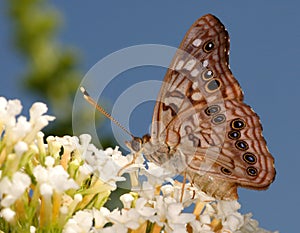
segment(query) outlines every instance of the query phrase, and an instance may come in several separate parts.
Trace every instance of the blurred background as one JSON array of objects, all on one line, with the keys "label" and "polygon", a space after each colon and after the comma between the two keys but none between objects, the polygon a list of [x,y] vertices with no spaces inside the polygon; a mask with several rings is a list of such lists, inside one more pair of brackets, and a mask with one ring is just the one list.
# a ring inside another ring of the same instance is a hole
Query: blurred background
[{"label": "blurred background", "polygon": [[[0,95],[10,99],[15,98],[22,100],[25,115],[33,102],[40,101],[47,103],[50,113],[56,116],[57,120],[46,129],[47,134],[61,135],[72,134],[72,109],[74,96],[83,77],[95,63],[112,53],[129,46],[144,44],[160,44],[178,47],[185,33],[196,19],[205,14],[212,13],[221,20],[229,32],[231,40],[230,62],[232,71],[244,90],[245,100],[260,116],[264,129],[264,134],[271,152],[275,158],[277,174],[275,181],[267,191],[259,192],[240,188],[239,194],[243,213],[251,212],[263,228],[285,232],[296,232],[298,216],[300,183],[299,178],[300,153],[297,147],[300,133],[300,126],[296,121],[300,113],[299,107],[300,93],[299,63],[300,45],[300,2],[289,0],[260,1],[256,0],[246,2],[237,0],[225,1],[176,1],[172,0],[158,1],[97,1],[83,2],[52,0],[8,0],[0,2],[0,74],[1,78]],[[125,90],[135,83],[150,80],[162,80],[165,72],[165,68],[155,67],[139,67],[120,74],[107,86],[101,94],[99,102],[110,112],[117,98]],[[126,117],[130,114],[129,129],[134,135],[141,136],[148,132],[151,121],[154,102],[148,101],[136,107],[132,113],[122,112]],[[96,118],[99,123],[99,136],[102,146],[114,145],[110,122],[102,118],[99,113]],[[88,133],[84,129],[91,119],[90,107],[83,107],[80,123],[83,132]],[[99,83],[95,84],[101,86],[101,74],[99,74]],[[154,99],[158,93],[152,93]],[[114,116],[118,119],[123,117]]]}]

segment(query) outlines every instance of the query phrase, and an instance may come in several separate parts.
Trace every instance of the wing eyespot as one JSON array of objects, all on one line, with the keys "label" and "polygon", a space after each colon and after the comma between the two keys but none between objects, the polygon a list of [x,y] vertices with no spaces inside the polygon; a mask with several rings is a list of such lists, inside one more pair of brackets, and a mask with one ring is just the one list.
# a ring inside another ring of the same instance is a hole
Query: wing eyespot
[{"label": "wing eyespot", "polygon": [[225,122],[226,118],[224,114],[219,114],[215,116],[214,116],[211,121],[212,121],[213,124],[217,125],[222,123]]},{"label": "wing eyespot", "polygon": [[236,148],[240,150],[245,151],[249,149],[249,147],[247,143],[248,142],[246,142],[242,140],[237,140],[235,144]]},{"label": "wing eyespot", "polygon": [[220,89],[221,85],[221,80],[219,79],[211,79],[210,81],[206,83],[205,88],[205,89],[208,93],[212,93]]},{"label": "wing eyespot", "polygon": [[214,49],[215,45],[213,41],[211,40],[207,41],[203,46],[203,48],[204,52],[208,53],[212,51]]},{"label": "wing eyespot", "polygon": [[202,79],[205,81],[212,79],[214,76],[214,75],[213,71],[208,69],[209,70],[205,70],[202,74]]},{"label": "wing eyespot", "polygon": [[257,161],[257,159],[255,155],[249,152],[247,152],[243,155],[243,159],[246,163],[251,164],[255,164]]},{"label": "wing eyespot", "polygon": [[205,114],[209,116],[215,115],[215,114],[219,113],[221,109],[219,105],[212,105],[208,107],[205,109]]},{"label": "wing eyespot", "polygon": [[241,130],[245,128],[246,126],[246,125],[245,121],[239,118],[234,119],[231,123],[231,128],[235,130]]},{"label": "wing eyespot", "polygon": [[232,174],[231,170],[227,169],[229,168],[221,167],[221,172],[226,175],[231,175]]},{"label": "wing eyespot", "polygon": [[228,133],[228,137],[233,140],[236,140],[240,138],[241,137],[241,133],[237,130],[233,130]]},{"label": "wing eyespot", "polygon": [[248,175],[251,176],[257,176],[258,174],[258,170],[254,167],[251,166],[246,169]]}]

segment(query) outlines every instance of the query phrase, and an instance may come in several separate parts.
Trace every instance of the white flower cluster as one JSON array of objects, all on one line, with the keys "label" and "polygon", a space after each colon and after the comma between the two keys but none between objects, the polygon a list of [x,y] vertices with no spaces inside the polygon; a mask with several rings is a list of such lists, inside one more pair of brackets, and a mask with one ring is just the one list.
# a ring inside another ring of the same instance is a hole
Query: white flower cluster
[{"label": "white flower cluster", "polygon": [[[0,224],[9,228],[0,230],[16,232],[20,231],[35,232],[39,230],[69,233],[88,233],[93,232],[114,233],[163,232],[167,233],[198,232],[208,233],[213,232],[268,232],[259,228],[257,222],[248,215],[243,215],[238,212],[240,206],[237,201],[218,201],[193,187],[189,184],[183,184],[173,179],[170,173],[152,163],[148,163],[146,167],[142,154],[130,154],[124,157],[117,148],[103,150],[97,149],[91,142],[90,135],[55,137],[49,136],[44,144],[43,133],[39,131],[55,118],[46,114],[47,106],[41,103],[35,103],[30,110],[30,119],[19,115],[22,108],[19,100],[8,101],[0,96]],[[110,210],[104,206],[113,190],[117,189],[118,185],[125,181],[124,173],[129,174],[132,189],[121,196],[122,207]]]},{"label": "white flower cluster", "polygon": [[1,200],[0,204],[1,216],[9,222],[13,221],[16,213],[10,208],[23,194],[27,190],[31,183],[30,176],[19,170],[26,161],[25,157],[28,157],[28,151],[31,144],[40,130],[48,124],[48,122],[53,120],[56,118],[43,114],[47,112],[47,106],[42,103],[34,103],[30,110],[30,119],[28,122],[25,116],[18,116],[23,108],[19,100],[11,100],[7,101],[4,97],[0,97],[0,137],[1,135],[0,149],[1,153],[0,158],[0,200]]},{"label": "white flower cluster", "polygon": [[21,112],[22,106],[19,100],[9,100],[7,101],[4,97],[0,97],[0,130],[5,131],[5,139],[6,146],[10,146],[15,145],[18,147],[17,143],[20,142],[25,146],[27,145],[22,143],[31,143],[36,136],[37,133],[49,123],[49,121],[54,121],[55,117],[43,114],[48,110],[47,106],[43,103],[38,102],[32,105],[29,112],[30,114],[30,119],[28,122],[25,116],[21,116],[17,117]]},{"label": "white flower cluster", "polygon": [[[123,205],[123,209],[115,209],[112,211],[104,207],[97,209],[79,211],[69,220],[64,229],[64,233],[82,232],[105,233],[112,233],[119,232],[124,233],[129,232],[150,232],[181,233],[188,232],[211,233],[216,232],[229,233],[233,232],[240,233],[249,233],[253,232],[260,233],[267,233],[269,232],[258,227],[258,223],[252,219],[250,214],[243,216],[237,210],[241,207],[237,201],[217,201],[203,193],[190,188],[192,187],[187,184],[183,201],[180,201],[181,197],[181,184],[174,182],[173,185],[169,184],[163,185],[160,190],[162,194],[156,194],[152,186],[152,196],[149,200],[149,189],[144,197],[145,192],[123,194],[120,198]],[[183,213],[184,208],[189,206],[191,202],[195,203],[194,213]],[[146,229],[153,229],[150,231],[146,231]],[[151,187],[145,184],[145,187]]]}]

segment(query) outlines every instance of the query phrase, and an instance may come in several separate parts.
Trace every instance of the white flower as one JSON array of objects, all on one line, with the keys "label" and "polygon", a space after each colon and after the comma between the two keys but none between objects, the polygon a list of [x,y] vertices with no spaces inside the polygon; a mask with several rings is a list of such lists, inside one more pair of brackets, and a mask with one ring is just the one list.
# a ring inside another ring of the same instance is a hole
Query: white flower
[{"label": "white flower", "polygon": [[[165,203],[165,200],[173,200],[171,199],[164,198],[161,196],[157,196],[156,198],[156,202],[154,202],[154,207],[156,210],[157,216],[159,220],[160,221],[155,221],[161,226],[162,226],[165,219],[166,219],[167,209],[167,203]],[[175,200],[174,201],[175,203]]]},{"label": "white flower", "polygon": [[59,141],[58,139],[59,139],[58,137],[50,136],[49,135],[46,139],[47,143],[47,146],[48,152],[51,156],[55,158],[59,158],[59,154],[61,150],[62,145]]},{"label": "white flower", "polygon": [[148,179],[148,181],[151,185],[155,186],[156,185],[160,185],[168,178],[172,177],[172,173],[162,167],[158,166],[155,164],[151,162],[148,162],[147,165],[148,165],[148,169],[145,168],[141,170],[141,174],[145,175]]},{"label": "white flower", "polygon": [[14,147],[14,149],[17,155],[20,156],[25,152],[28,151],[28,147],[27,143],[23,142],[24,141],[20,141],[16,143]]},{"label": "white flower", "polygon": [[202,214],[202,216],[201,214],[199,218],[201,219],[199,219],[201,223],[206,224],[210,224],[211,223],[211,219],[210,215],[206,214]]},{"label": "white flower", "polygon": [[133,201],[134,201],[134,197],[130,194],[128,193],[126,193],[120,196],[120,201],[122,202],[123,206],[123,208],[128,209],[130,208]]},{"label": "white flower", "polygon": [[125,227],[132,229],[137,229],[140,225],[140,221],[139,223],[140,217],[140,216],[138,212],[134,209],[124,210],[126,209],[121,209],[121,211],[114,209],[108,217],[108,219],[112,222],[116,224],[120,224],[124,226]]},{"label": "white flower", "polygon": [[[271,231],[268,231],[264,229],[260,228],[259,228],[258,224],[259,225],[257,221],[253,219],[251,219],[252,215],[253,214],[249,213],[245,215],[244,216],[244,225],[235,233],[254,233],[252,232],[259,233],[271,233]],[[280,233],[277,231],[273,232],[276,233]]]},{"label": "white flower", "polygon": [[33,173],[38,183],[40,183],[41,187],[46,193],[44,194],[50,194],[52,189],[59,193],[63,192],[70,189],[76,189],[79,187],[73,179],[68,179],[69,175],[63,168],[60,164],[54,167],[48,167],[47,169],[39,165],[34,168]]},{"label": "white flower", "polygon": [[76,194],[74,195],[74,199],[77,203],[78,202],[82,201],[82,197],[83,198],[81,194]]},{"label": "white flower", "polygon": [[0,215],[1,216],[7,221],[10,222],[13,220],[15,215],[16,215],[15,211],[11,210],[13,209],[7,208],[5,208],[1,210]]},{"label": "white flower", "polygon": [[51,197],[53,193],[53,187],[47,183],[42,183],[40,186],[40,191],[41,195],[47,197]]},{"label": "white flower", "polygon": [[85,159],[85,154],[90,143],[92,138],[91,137],[89,134],[83,134],[79,136],[80,141],[81,145],[77,147],[81,148],[79,149],[81,153],[81,157],[84,161]]},{"label": "white flower", "polygon": [[109,156],[110,156],[113,162],[118,165],[119,169],[118,174],[121,175],[125,173],[129,173],[131,175],[135,176],[135,172],[139,171],[139,167],[140,168],[144,167],[144,159],[142,155],[141,154],[137,154],[133,155],[134,154],[128,154],[125,156],[124,157],[120,151],[119,152],[119,147],[117,146],[114,148],[116,149],[108,148],[104,151],[108,157]]},{"label": "white flower", "polygon": [[14,172],[13,176],[11,181],[8,177],[4,177],[0,182],[0,197],[2,197],[1,204],[1,205],[5,207],[9,207],[11,205],[24,193],[31,183],[30,177],[26,174],[19,172]]},{"label": "white flower", "polygon": [[93,214],[90,212],[92,211],[78,211],[71,219],[70,218],[64,228],[63,233],[86,233],[90,232],[90,230],[93,224]]},{"label": "white flower", "polygon": [[64,193],[62,196],[62,203],[60,208],[60,212],[65,215],[69,212],[72,213],[75,211],[76,207],[80,201],[81,202],[83,200],[83,196],[80,194],[75,194],[73,199],[71,196],[70,196]]},{"label": "white flower", "polygon": [[111,185],[114,186],[116,181],[125,181],[125,179],[124,177],[120,177],[119,174],[120,167],[111,159],[106,159],[108,160],[103,161],[102,166],[97,168],[98,173],[100,178],[105,182],[107,182]]},{"label": "white flower", "polygon": [[146,206],[148,202],[147,201],[147,200],[143,198],[140,198],[136,200],[135,207],[136,211],[145,219],[149,220],[153,220],[153,216],[155,215],[156,211],[154,208]]},{"label": "white flower", "polygon": [[169,196],[173,196],[174,192],[174,186],[173,186],[169,184],[165,184],[167,185],[163,185],[161,188],[161,190],[163,194],[165,197]]},{"label": "white flower", "polygon": [[45,165],[50,168],[50,167],[54,167],[52,166],[56,163],[55,162],[54,158],[50,156],[46,156],[45,161]]},{"label": "white flower", "polygon": [[65,205],[64,205],[60,207],[60,213],[64,215],[67,215],[69,210],[67,206]]},{"label": "white flower", "polygon": [[93,168],[89,165],[85,163],[81,166],[79,166],[77,175],[76,180],[79,183],[83,182],[83,181],[89,177],[93,170]]},{"label": "white flower", "polygon": [[85,158],[87,163],[92,169],[92,171],[96,173],[102,181],[107,183],[112,186],[116,188],[116,182],[119,181],[124,181],[125,179],[124,177],[120,177],[119,174],[118,174],[121,168],[112,158],[108,153],[102,150],[97,150],[94,145],[90,144],[87,151],[86,152]]},{"label": "white flower", "polygon": [[74,136],[69,136],[68,135],[61,137],[57,137],[57,136],[52,139],[53,141],[54,142],[58,144],[56,145],[60,145],[59,147],[59,152],[62,145],[64,147],[64,151],[70,152],[73,151],[80,150],[80,153],[83,154],[82,144],[81,146],[79,143],[79,138]]},{"label": "white flower", "polygon": [[33,122],[42,121],[42,119],[49,120],[53,120],[54,118],[54,117],[46,115],[42,115],[47,112],[48,108],[46,104],[39,102],[35,102],[31,107],[29,111],[30,115],[30,121]]},{"label": "white flower", "polygon": [[16,120],[15,119],[16,116],[21,113],[22,107],[21,103],[20,101],[16,99],[7,101],[4,97],[0,97],[0,125],[4,124],[8,126],[12,126],[15,125]]},{"label": "white flower", "polygon": [[17,123],[15,119],[14,118],[14,123],[9,125],[6,125],[5,131],[7,143],[8,145],[12,145],[16,143],[17,141],[24,140],[26,143],[25,139],[26,135],[30,133],[32,130],[31,124],[27,121],[26,117],[22,116],[20,116],[19,118],[18,116]]},{"label": "white flower", "polygon": [[113,224],[112,226],[106,227],[103,229],[97,231],[97,232],[102,233],[126,233],[128,232],[128,228],[122,224]]},{"label": "white flower", "polygon": [[233,232],[234,232],[242,227],[241,226],[244,224],[244,217],[239,213],[237,212],[232,214],[228,216],[227,216],[226,220],[222,222],[223,228],[223,229],[227,229]]},{"label": "white flower", "polygon": [[37,133],[43,128],[48,125],[49,121],[53,121],[55,118],[55,117],[47,115],[42,115],[47,112],[48,108],[47,108],[46,104],[38,102],[37,102],[33,104],[29,111],[30,115],[30,119],[29,123],[31,124],[31,128],[32,128],[29,134],[26,135],[26,137],[25,141],[27,142],[31,142],[35,138]]},{"label": "white flower", "polygon": [[243,216],[236,210],[240,209],[240,204],[236,201],[218,201],[217,206],[217,212],[218,212],[217,216],[222,219],[223,230],[224,229],[229,230],[233,232],[234,232],[240,228],[244,223],[244,219]]},{"label": "white flower", "polygon": [[239,203],[235,200],[233,201],[219,201],[217,202],[217,206],[218,214],[227,216],[228,215],[236,212],[241,207]]},{"label": "white flower", "polygon": [[195,215],[187,213],[181,213],[181,212],[183,209],[183,207],[181,203],[173,203],[168,206],[168,207],[166,216],[168,220],[168,224],[173,230],[177,230],[178,233],[180,228],[181,232],[186,232],[185,227],[187,223],[192,221],[195,219]]},{"label": "white flower", "polygon": [[140,191],[139,190],[139,195],[142,197],[147,198],[145,199],[152,200],[154,198],[155,194],[154,191],[155,193],[155,187],[148,182],[149,181],[145,181],[142,183],[142,187]]},{"label": "white flower", "polygon": [[[191,184],[190,183],[186,183],[184,184],[175,180],[176,181],[172,181],[173,187],[173,191],[172,196],[177,202],[181,202],[182,203],[184,207],[190,206],[197,198],[197,192],[195,192],[195,188],[191,186]],[[183,187],[184,185],[184,189],[183,191]]]},{"label": "white flower", "polygon": [[30,233],[35,233],[36,231],[36,227],[32,226],[30,226]]},{"label": "white flower", "polygon": [[26,134],[31,131],[31,126],[27,121],[26,117],[22,116],[18,117],[18,118],[17,122],[15,117],[15,116],[10,118],[10,122],[4,126],[7,143],[8,145],[12,145],[18,141],[19,140],[23,140]]},{"label": "white flower", "polygon": [[118,158],[119,160],[120,156],[124,157],[120,151],[119,152],[119,147],[117,146],[116,145],[115,149],[109,148],[111,147],[107,148],[104,152],[108,155],[113,157],[116,156],[117,156],[117,160]]},{"label": "white flower", "polygon": [[209,225],[203,224],[199,221],[195,220],[191,222],[190,223],[191,227],[193,228],[193,232],[210,233],[214,233]]},{"label": "white flower", "polygon": [[103,207],[101,207],[100,210],[93,208],[93,214],[95,222],[95,229],[99,229],[104,227],[104,226],[108,221],[107,216],[109,216],[110,212],[107,208]]}]

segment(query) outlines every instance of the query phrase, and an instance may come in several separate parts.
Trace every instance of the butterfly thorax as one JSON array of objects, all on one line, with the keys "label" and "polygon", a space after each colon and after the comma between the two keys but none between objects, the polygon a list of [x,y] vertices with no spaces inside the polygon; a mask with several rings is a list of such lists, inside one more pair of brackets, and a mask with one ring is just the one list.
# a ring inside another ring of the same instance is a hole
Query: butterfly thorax
[{"label": "butterfly thorax", "polygon": [[154,163],[167,169],[175,174],[181,173],[186,167],[186,156],[178,151],[176,146],[169,145],[165,142],[158,140],[154,140],[147,134],[142,137],[143,138],[135,137],[133,139],[128,145],[132,151],[137,153],[141,151],[147,160]]}]

